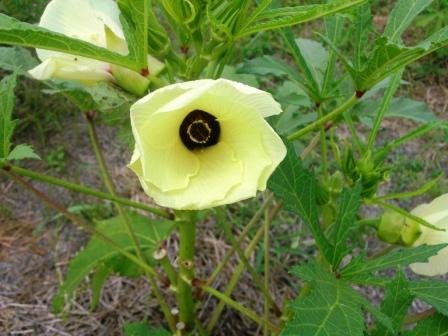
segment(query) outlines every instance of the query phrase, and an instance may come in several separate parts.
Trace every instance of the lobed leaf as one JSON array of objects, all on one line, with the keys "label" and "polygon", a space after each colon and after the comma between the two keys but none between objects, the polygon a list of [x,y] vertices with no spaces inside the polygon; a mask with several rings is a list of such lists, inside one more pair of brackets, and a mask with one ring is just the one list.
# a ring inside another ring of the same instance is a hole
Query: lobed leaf
[{"label": "lobed leaf", "polygon": [[361,274],[370,273],[393,267],[406,265],[417,262],[425,262],[430,257],[437,254],[439,250],[447,246],[447,244],[439,244],[437,245],[423,245],[412,248],[404,248],[393,251],[385,255],[372,260],[365,260],[361,257],[354,258],[341,272],[341,275],[345,278],[350,280],[351,277],[355,277]]},{"label": "lobed leaf", "polygon": [[416,327],[412,331],[408,331],[403,334],[403,336],[448,336],[448,318],[440,314],[436,314],[436,315],[426,318],[418,323]]},{"label": "lobed leaf", "polygon": [[349,286],[345,281],[338,279],[331,273],[322,268],[315,260],[305,265],[294,268],[293,273],[301,277],[310,284],[310,293],[303,297],[300,297],[290,304],[290,308],[294,314],[291,320],[287,322],[281,334],[283,336],[301,335],[302,336],[359,336],[364,335],[365,329],[364,317],[362,309],[367,309],[382,323],[389,327],[392,325],[390,319],[375,308],[363,297]]},{"label": "lobed leaf", "polygon": [[352,190],[345,189],[343,190],[339,204],[338,213],[333,229],[332,234],[333,256],[331,262],[335,270],[338,267],[342,259],[350,250],[346,243],[347,238],[352,230],[357,226],[355,222],[358,211],[361,204],[361,198],[362,186],[357,184]]},{"label": "lobed leaf", "polygon": [[32,56],[31,52],[24,48],[20,47],[0,47],[0,68],[9,71],[17,71],[18,74],[28,76],[28,70],[30,70],[39,64],[38,60]]},{"label": "lobed leaf", "polygon": [[288,150],[286,158],[282,162],[271,177],[268,183],[270,190],[279,198],[283,200],[285,204],[285,208],[299,215],[306,225],[308,226],[314,237],[317,245],[327,259],[330,260],[331,252],[331,247],[320,226],[316,202],[317,183],[313,174],[304,168],[300,160],[295,153],[294,147],[289,141],[286,146]]},{"label": "lobed leaf", "polygon": [[361,72],[352,73],[357,89],[361,91],[366,91],[395,72],[444,46],[448,45],[448,27],[445,27],[421,43],[413,47],[405,47],[388,40],[385,36],[376,40],[376,46],[371,56]]},{"label": "lobed leaf", "polygon": [[444,281],[436,280],[423,280],[419,281],[414,281],[410,282],[409,287],[410,292],[418,298],[433,306],[439,313],[448,316],[448,282]]},{"label": "lobed leaf", "polygon": [[33,148],[29,145],[23,144],[19,144],[21,145],[18,145],[11,151],[7,157],[7,160],[15,160],[32,159],[36,159],[40,160],[41,159],[39,155],[35,153]]},{"label": "lobed leaf", "polygon": [[383,35],[387,37],[394,42],[400,42],[402,34],[415,18],[420,13],[434,1],[432,0],[399,0],[394,7],[388,19]]},{"label": "lobed leaf", "polygon": [[368,0],[336,0],[326,4],[303,6],[287,7],[276,9],[270,9],[262,11],[253,21],[253,23],[240,30],[236,35],[235,38],[239,38],[257,32],[285,27],[294,25],[341,12],[362,4]]},{"label": "lobed leaf", "polygon": [[392,318],[393,329],[390,330],[381,325],[377,327],[371,336],[393,336],[399,333],[404,318],[413,300],[413,296],[409,289],[409,284],[402,270],[399,270],[395,278],[386,287],[384,300],[381,306],[381,311]]}]

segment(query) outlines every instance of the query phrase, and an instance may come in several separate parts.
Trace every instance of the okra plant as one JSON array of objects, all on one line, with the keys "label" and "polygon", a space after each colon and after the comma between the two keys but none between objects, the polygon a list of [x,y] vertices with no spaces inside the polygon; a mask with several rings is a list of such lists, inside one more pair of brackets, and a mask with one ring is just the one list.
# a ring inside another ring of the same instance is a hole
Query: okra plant
[{"label": "okra plant", "polygon": [[[403,84],[403,68],[448,45],[448,26],[411,45],[402,40],[407,28],[433,0],[396,0],[383,29],[374,28],[371,3],[366,0],[328,0],[318,4],[300,5],[298,1],[248,0],[50,0],[38,24],[26,23],[0,13],[0,67],[9,73],[0,82],[0,171],[92,235],[86,246],[71,258],[64,280],[53,300],[53,312],[69,314],[78,287],[89,277],[96,284],[91,306],[95,307],[102,285],[111,274],[146,278],[165,318],[163,323],[151,321],[123,325],[124,335],[156,335],[215,335],[225,305],[255,323],[264,335],[332,336],[393,335],[445,335],[448,331],[448,282],[430,277],[448,273],[448,193],[408,211],[395,202],[423,194],[444,179],[443,175],[422,182],[421,188],[384,195],[381,188],[389,180],[389,171],[397,164],[387,159],[393,150],[435,129],[447,129],[447,124],[427,111],[419,111],[419,103],[394,97]],[[41,159],[30,145],[11,143],[16,123],[14,116],[14,89],[21,76],[42,81],[46,93],[64,95],[83,113],[105,191],[61,179],[26,168],[29,159]],[[270,224],[280,212],[288,213],[306,226],[312,239],[312,249],[300,249],[304,262],[287,269],[299,282],[292,295],[281,300],[270,280]],[[239,236],[226,219],[221,225],[231,247],[208,278],[197,277],[197,222],[224,212],[227,206],[259,195],[259,208]],[[132,141],[129,165],[151,202],[143,203],[119,196],[107,167],[111,165],[98,143],[96,123],[109,121]],[[33,180],[114,203],[116,216],[91,222],[71,212],[33,184]],[[248,272],[265,303],[262,310],[234,299],[232,293],[244,272]],[[385,143],[378,140],[385,117],[414,119],[418,125],[410,132]],[[250,50],[257,40],[269,38],[279,44],[277,54],[251,57]],[[235,254],[240,262],[224,290],[217,289],[217,279]],[[360,292],[363,285],[381,288],[385,293],[380,307]],[[361,242],[365,232],[389,245],[379,252]],[[433,307],[424,313],[407,312],[416,298]],[[256,268],[249,260],[255,250],[261,251],[263,269]],[[180,241],[176,251],[167,250],[164,242],[171,236]],[[313,21],[311,38],[302,37],[302,24]],[[367,207],[381,209],[378,217],[365,217]],[[219,303],[210,311],[204,306],[209,296]],[[411,271],[424,277],[408,277]]]}]

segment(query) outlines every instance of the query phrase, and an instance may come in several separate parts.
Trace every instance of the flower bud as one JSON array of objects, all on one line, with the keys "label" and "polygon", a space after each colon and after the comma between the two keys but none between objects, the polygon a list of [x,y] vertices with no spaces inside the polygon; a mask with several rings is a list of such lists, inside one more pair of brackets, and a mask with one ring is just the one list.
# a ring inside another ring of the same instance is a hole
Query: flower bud
[{"label": "flower bud", "polygon": [[377,233],[379,239],[391,244],[395,244],[405,246],[411,246],[419,237],[421,233],[420,225],[416,222],[407,218],[399,213],[392,211],[386,211],[381,218]]}]

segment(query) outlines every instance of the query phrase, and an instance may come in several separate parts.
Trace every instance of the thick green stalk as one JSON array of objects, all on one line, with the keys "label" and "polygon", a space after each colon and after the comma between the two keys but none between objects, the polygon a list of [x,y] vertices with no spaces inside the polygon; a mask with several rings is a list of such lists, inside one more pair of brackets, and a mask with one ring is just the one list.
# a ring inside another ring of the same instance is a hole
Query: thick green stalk
[{"label": "thick green stalk", "polygon": [[105,193],[85,186],[42,174],[26,169],[9,164],[5,164],[1,169],[6,169],[18,175],[27,177],[32,179],[38,181],[57,186],[76,192],[82,193],[88,195],[98,198],[119,203],[123,205],[142,210],[149,212],[168,219],[173,219],[173,216],[163,209],[154,208],[142,203],[140,203],[127,199]]},{"label": "thick green stalk", "polygon": [[288,136],[288,140],[292,141],[296,140],[320,127],[321,126],[330,121],[333,120],[344,112],[348,110],[358,102],[359,100],[358,96],[355,94],[340,106],[330,113],[321,118],[309,125],[292,134]]},{"label": "thick green stalk", "polygon": [[194,279],[194,266],[193,259],[194,261],[195,241],[196,229],[195,216],[191,215],[187,220],[179,222],[179,258],[178,265],[179,263],[178,282],[177,284],[178,288],[177,297],[180,313],[180,321],[185,323],[187,331],[192,330],[194,325],[195,317],[195,307],[193,298],[192,287],[190,283],[185,281],[185,279]]}]

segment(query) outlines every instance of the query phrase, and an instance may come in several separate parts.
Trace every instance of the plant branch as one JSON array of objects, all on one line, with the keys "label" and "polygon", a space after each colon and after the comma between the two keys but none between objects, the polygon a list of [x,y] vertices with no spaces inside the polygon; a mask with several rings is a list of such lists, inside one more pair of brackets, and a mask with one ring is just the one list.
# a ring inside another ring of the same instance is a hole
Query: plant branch
[{"label": "plant branch", "polygon": [[[245,267],[244,263],[240,262],[235,270],[233,275],[229,282],[229,283],[224,293],[225,296],[229,297],[236,286],[243,272]],[[226,303],[220,302],[213,312],[208,324],[206,328],[208,334],[210,334],[214,328],[217,323]],[[246,259],[250,256],[256,248],[259,241],[263,236],[264,232],[264,227],[261,227],[256,234],[249,244],[245,251]],[[271,212],[268,218],[268,221],[271,222],[272,220],[280,210],[284,204],[278,203],[275,207]]]},{"label": "plant branch", "polygon": [[[269,195],[260,208],[254,215],[244,229],[237,240],[237,244],[240,245],[246,237],[250,231],[258,221],[264,212],[273,200],[273,195]],[[218,265],[214,270],[206,282],[209,287],[215,280],[218,275],[227,264],[230,259],[236,251],[233,246],[225,255]]]},{"label": "plant branch", "polygon": [[409,315],[404,318],[403,325],[406,325],[415,323],[421,320],[431,316],[435,314],[436,312],[435,308],[431,308],[424,311],[413,315]]},{"label": "plant branch", "polygon": [[307,134],[311,132],[330,121],[334,120],[336,118],[344,112],[348,110],[353,106],[359,101],[358,95],[354,94],[345,102],[337,108],[330,113],[326,115],[309,125],[292,134],[288,136],[288,140],[292,141],[298,139]]},{"label": "plant branch", "polygon": [[[263,281],[249,262],[233,234],[229,226],[225,224],[224,227],[224,232],[227,238],[231,243],[233,248],[236,252],[241,262],[242,262],[256,284],[260,289],[266,300],[273,308],[277,316],[281,316],[282,314],[281,310],[275,302],[270,293],[267,286],[264,285]],[[266,232],[265,237],[266,239]]]},{"label": "plant branch", "polygon": [[159,282],[164,282],[164,278],[155,271],[152,267],[141,261],[141,260],[98,230],[92,225],[84,221],[84,220],[70,212],[62,206],[32,185],[27,181],[12,172],[5,170],[4,172],[15,181],[30,191],[48,205],[91,234],[95,236],[109,245],[131,261],[135,263],[147,272],[156,278]]},{"label": "plant branch", "polygon": [[6,169],[18,175],[27,177],[32,179],[38,181],[57,186],[76,192],[82,193],[94,197],[119,203],[133,208],[143,210],[168,219],[173,219],[173,215],[162,209],[151,207],[144,204],[116,196],[87,187],[79,184],[68,182],[64,180],[42,174],[26,169],[5,163],[0,169]]},{"label": "plant branch", "polygon": [[[199,284],[198,287],[202,289],[203,291],[208,293],[212,295],[221,301],[220,303],[229,305],[231,307],[257,323],[260,325],[266,325],[270,329],[277,333],[281,332],[280,331],[279,327],[278,327],[269,321],[261,317],[255,313],[251,310],[243,306],[236,301],[232,299],[228,296],[220,292],[209,286]],[[193,279],[192,283],[196,282]]]},{"label": "plant branch", "polygon": [[[86,113],[89,135],[102,176],[103,182],[111,195],[116,196],[116,191],[105,161],[104,156],[99,144],[95,125],[92,113]],[[140,244],[132,227],[127,214],[119,203],[114,203],[121,218],[128,235],[131,240],[136,251],[137,255],[141,262],[147,264],[147,261],[142,251]],[[176,331],[175,321],[167,304],[164,299],[162,294],[155,281],[153,275],[148,272],[146,272],[151,287],[171,330]]]}]

